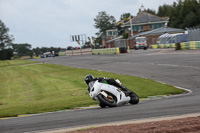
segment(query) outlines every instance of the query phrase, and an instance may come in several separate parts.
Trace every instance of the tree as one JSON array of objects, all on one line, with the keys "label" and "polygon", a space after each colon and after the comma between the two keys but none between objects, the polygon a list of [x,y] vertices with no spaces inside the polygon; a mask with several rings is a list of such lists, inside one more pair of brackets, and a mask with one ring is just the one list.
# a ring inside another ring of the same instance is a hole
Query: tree
[{"label": "tree", "polygon": [[11,58],[12,56],[13,58],[13,50],[9,48],[10,49],[4,49],[0,50],[0,60],[10,60]]},{"label": "tree", "polygon": [[[197,17],[194,12],[191,12],[187,15],[186,16],[182,25],[184,25],[181,27],[185,28],[183,27],[193,27],[194,26],[198,23],[197,20],[198,22]],[[191,20],[192,20],[192,21],[191,22]]]},{"label": "tree", "polygon": [[149,9],[145,10],[145,11],[151,14],[156,15],[156,11],[152,9]]},{"label": "tree", "polygon": [[120,21],[124,19],[125,18],[129,18],[131,16],[132,19],[134,17],[129,13],[123,13],[120,18]]},{"label": "tree", "polygon": [[35,54],[37,58],[40,54],[40,48],[38,47],[34,48],[33,47],[33,51]]},{"label": "tree", "polygon": [[116,23],[116,19],[114,18],[115,17],[108,14],[104,11],[100,12],[99,12],[97,16],[96,15],[96,19],[95,17],[94,19],[95,22],[94,27],[100,30],[96,33],[98,39],[99,38],[100,38],[98,43],[100,44],[102,43],[101,40],[102,40],[101,38],[106,35],[106,30],[110,29],[114,29],[112,28],[115,27]]},{"label": "tree", "polygon": [[9,47],[14,39],[13,36],[8,34],[9,30],[9,28],[7,28],[5,24],[0,20],[0,60],[4,60],[11,59],[11,58],[13,55],[13,50],[9,48]]},{"label": "tree", "polygon": [[172,8],[172,7],[173,6],[169,5],[164,4],[163,6],[159,6],[157,15],[161,17],[165,17],[170,15]]},{"label": "tree", "polygon": [[32,48],[31,44],[30,44],[24,43],[26,44],[12,44],[13,49],[16,54],[17,52],[17,55],[22,56],[29,55],[29,54],[31,50],[31,46]]},{"label": "tree", "polygon": [[116,24],[116,18],[115,20],[114,16],[111,16],[104,11],[100,12],[99,13],[96,17],[97,18],[94,18],[95,23],[94,27],[100,30],[99,31],[98,33],[95,34],[98,36],[105,33],[107,31],[105,30],[112,29]]},{"label": "tree", "polygon": [[169,16],[170,17],[169,22],[169,26],[172,27],[177,28],[181,28],[192,27],[200,25],[200,0],[178,0],[178,1],[173,3],[173,5],[167,5],[159,6],[159,7],[157,15],[161,17]]},{"label": "tree", "polygon": [[50,52],[54,51],[54,53],[59,53],[59,51],[63,48],[57,47],[59,48],[55,47],[49,47],[51,48],[45,47],[41,47],[43,48],[35,47],[37,48],[33,48],[33,50],[32,50],[35,55],[38,56],[41,54],[45,53],[46,52]]},{"label": "tree", "polygon": [[14,40],[13,36],[8,34],[9,30],[9,28],[7,28],[5,24],[0,20],[0,50],[2,50],[6,48],[11,45],[12,41]]},{"label": "tree", "polygon": [[120,18],[119,22],[117,23],[116,27],[118,30],[118,34],[119,36],[123,34],[124,34],[124,28],[121,27],[122,24],[127,22],[130,21],[130,17],[133,18],[133,16],[129,13],[123,13]]}]

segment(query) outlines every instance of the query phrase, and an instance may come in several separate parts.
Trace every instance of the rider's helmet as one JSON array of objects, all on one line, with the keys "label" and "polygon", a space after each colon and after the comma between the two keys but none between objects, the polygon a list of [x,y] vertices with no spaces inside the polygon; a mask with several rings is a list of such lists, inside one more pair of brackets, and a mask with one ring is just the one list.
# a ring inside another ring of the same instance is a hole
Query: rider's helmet
[{"label": "rider's helmet", "polygon": [[90,74],[88,75],[86,75],[85,78],[85,82],[88,84],[95,78]]}]

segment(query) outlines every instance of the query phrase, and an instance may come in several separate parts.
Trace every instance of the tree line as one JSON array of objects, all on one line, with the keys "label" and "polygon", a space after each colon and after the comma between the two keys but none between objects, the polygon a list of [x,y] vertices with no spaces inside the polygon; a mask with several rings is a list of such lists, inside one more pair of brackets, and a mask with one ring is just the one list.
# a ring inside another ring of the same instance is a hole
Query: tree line
[{"label": "tree line", "polygon": [[62,48],[58,47],[44,47],[38,48],[40,47],[32,48],[31,44],[25,43],[23,44],[13,44],[11,45],[13,49],[14,54],[18,55],[19,56],[23,56],[32,55],[32,54],[36,56],[37,57],[42,54],[46,52],[50,52],[54,51],[54,53],[58,53]]},{"label": "tree line", "polygon": [[183,29],[187,27],[187,28],[191,27],[200,26],[200,0],[179,0],[178,2],[174,2],[173,5],[167,5],[159,6],[157,15],[161,17],[169,16],[169,26],[172,27],[177,28],[181,28]]},{"label": "tree line", "polygon": [[[191,27],[200,26],[200,0],[177,0],[177,2],[173,2],[173,4],[171,5],[164,4],[164,5],[159,6],[157,13],[155,10],[151,9],[146,9],[145,11],[154,15],[156,15],[160,17],[169,17],[169,21],[168,26],[170,27],[177,28],[181,28],[183,29]],[[97,37],[96,42],[99,42],[97,43],[102,44],[102,38],[105,38],[106,32],[106,30],[118,28],[119,34],[123,34],[123,30],[121,27],[121,25],[117,25],[117,23],[121,21],[123,18],[127,18],[130,17],[130,13],[123,13],[118,22],[114,17],[114,16],[108,14],[105,11],[99,12],[95,19],[94,20],[95,24],[94,25],[94,27],[100,30],[96,33]]]},{"label": "tree line", "polygon": [[0,60],[8,60],[12,58],[13,56],[18,57],[24,56],[28,56],[32,57],[34,55],[38,56],[46,52],[50,52],[54,51],[54,53],[58,53],[62,48],[58,47],[44,47],[38,48],[40,47],[32,48],[32,45],[27,43],[18,44],[14,44],[13,41],[14,41],[14,37],[11,35],[9,35],[9,28],[7,28],[5,24],[0,20]]}]

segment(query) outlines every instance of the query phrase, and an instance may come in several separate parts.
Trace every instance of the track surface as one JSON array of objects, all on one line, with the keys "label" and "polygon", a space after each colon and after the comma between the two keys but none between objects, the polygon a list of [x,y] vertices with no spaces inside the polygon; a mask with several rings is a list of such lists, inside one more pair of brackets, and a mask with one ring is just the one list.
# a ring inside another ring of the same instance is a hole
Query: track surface
[{"label": "track surface", "polygon": [[200,111],[200,51],[192,50],[184,51],[176,51],[176,52],[172,49],[163,50],[159,49],[153,50],[150,49],[146,51],[141,50],[133,51],[129,54],[115,55],[93,55],[71,56],[59,57],[53,58],[37,59],[37,61],[64,65],[74,67],[92,69],[106,71],[123,74],[147,78],[159,81],[165,82],[165,83],[189,89],[193,91],[191,94],[168,98],[161,99],[157,100],[143,101],[136,105],[130,106],[130,105],[113,108],[107,108],[103,109],[99,108],[94,108],[83,110],[76,110],[56,112],[29,116],[27,117],[15,118],[3,120],[0,120],[0,133],[16,133],[37,131],[71,127],[87,125],[94,124],[100,124],[108,122],[113,122],[127,120],[133,120],[145,118],[165,116],[170,116],[187,114],[192,113],[199,113]]}]

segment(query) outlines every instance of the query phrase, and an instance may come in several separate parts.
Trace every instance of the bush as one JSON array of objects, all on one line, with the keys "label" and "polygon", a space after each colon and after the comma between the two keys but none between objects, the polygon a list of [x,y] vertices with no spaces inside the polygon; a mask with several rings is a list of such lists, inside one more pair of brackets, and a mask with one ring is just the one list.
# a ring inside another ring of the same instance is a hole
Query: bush
[{"label": "bush", "polygon": [[11,60],[11,59],[13,56],[13,50],[11,49],[2,49],[4,50],[0,50],[0,60]]},{"label": "bush", "polygon": [[20,59],[22,57],[18,55],[14,55],[13,58],[13,60],[18,59]]}]

